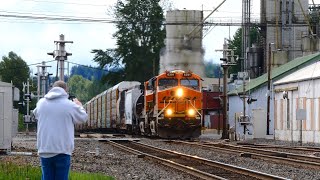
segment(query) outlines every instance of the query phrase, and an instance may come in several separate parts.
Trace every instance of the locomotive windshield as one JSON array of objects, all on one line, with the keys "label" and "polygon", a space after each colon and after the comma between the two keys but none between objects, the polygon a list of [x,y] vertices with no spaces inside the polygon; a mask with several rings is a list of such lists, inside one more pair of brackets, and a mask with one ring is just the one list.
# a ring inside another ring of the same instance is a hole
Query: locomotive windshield
[{"label": "locomotive windshield", "polygon": [[201,89],[199,87],[199,83],[198,79],[191,79],[185,78],[187,79],[182,79],[180,80],[181,86],[183,86],[187,87],[197,90]]},{"label": "locomotive windshield", "polygon": [[158,83],[159,89],[159,90],[163,90],[166,89],[171,88],[178,85],[178,81],[177,79],[169,78],[165,78],[163,79],[159,79]]}]

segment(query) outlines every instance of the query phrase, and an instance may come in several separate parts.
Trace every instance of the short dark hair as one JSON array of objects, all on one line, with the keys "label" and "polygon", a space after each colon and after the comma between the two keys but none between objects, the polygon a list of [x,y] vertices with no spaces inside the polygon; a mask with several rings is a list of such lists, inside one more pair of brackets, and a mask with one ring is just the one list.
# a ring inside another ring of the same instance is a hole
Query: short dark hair
[{"label": "short dark hair", "polygon": [[66,92],[67,90],[67,84],[63,81],[56,81],[53,85],[53,87],[60,87],[64,89]]}]

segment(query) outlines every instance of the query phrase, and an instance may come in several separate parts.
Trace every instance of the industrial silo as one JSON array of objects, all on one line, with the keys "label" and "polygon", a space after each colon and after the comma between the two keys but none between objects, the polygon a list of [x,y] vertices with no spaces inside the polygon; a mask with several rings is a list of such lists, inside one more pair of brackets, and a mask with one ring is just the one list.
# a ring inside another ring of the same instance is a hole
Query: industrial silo
[{"label": "industrial silo", "polygon": [[249,74],[250,78],[256,78],[263,74],[264,67],[263,60],[263,48],[256,46],[258,45],[253,44],[252,47],[248,48],[248,53],[247,51],[248,57],[248,64],[247,62],[245,71],[250,73]]},{"label": "industrial silo", "polygon": [[[272,67],[277,67],[303,55],[304,52],[302,48],[303,44],[307,39],[302,37],[303,33],[308,32],[308,27],[305,15],[308,15],[308,4],[309,0],[298,0],[300,1],[292,0],[260,0],[260,5],[261,9],[260,13],[262,34],[265,34],[264,45],[264,56],[265,54],[264,63],[264,72],[267,72],[268,62],[271,59]],[[305,47],[308,51],[309,48],[307,43]],[[269,45],[271,45],[271,51],[269,54]],[[271,58],[269,58],[270,54]]]},{"label": "industrial silo", "polygon": [[166,17],[166,33],[165,48],[161,51],[160,56],[160,73],[161,73],[167,70],[173,70],[178,69],[186,71],[191,71],[203,77],[205,76],[203,59],[204,51],[202,47],[202,30],[203,28],[201,23],[203,19],[203,12],[194,10],[174,10],[172,11],[168,11]]}]

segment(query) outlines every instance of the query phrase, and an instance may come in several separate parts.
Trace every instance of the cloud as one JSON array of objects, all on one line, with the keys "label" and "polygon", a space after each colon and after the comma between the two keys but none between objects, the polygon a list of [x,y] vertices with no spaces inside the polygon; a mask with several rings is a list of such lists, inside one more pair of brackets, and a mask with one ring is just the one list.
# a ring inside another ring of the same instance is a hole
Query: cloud
[{"label": "cloud", "polygon": [[0,6],[1,4],[1,9],[8,9],[12,7],[15,7],[16,5],[18,0],[7,0],[9,1],[4,0],[6,1],[1,1]]},{"label": "cloud", "polygon": [[[66,40],[71,40],[75,43],[66,45],[66,50],[74,54],[68,58],[69,61],[86,65],[97,65],[92,61],[94,54],[90,53],[92,49],[100,49],[113,48],[115,45],[115,40],[111,38],[115,30],[114,26],[111,24],[87,23],[73,22],[47,21],[30,20],[24,19],[0,18],[1,29],[0,40],[0,56],[7,56],[9,51],[13,51],[23,58],[28,64],[40,63],[43,61],[48,61],[53,59],[52,57],[47,55],[47,52],[51,52],[56,49],[54,42],[55,40],[59,40],[59,35],[64,34]],[[64,16],[85,17],[107,17],[106,13],[106,7],[93,6],[87,5],[83,6],[78,4],[101,4],[101,1],[67,1],[63,4],[51,3],[45,3],[45,1],[30,1],[26,0],[22,1],[14,0],[9,1],[0,1],[0,11],[5,8],[7,12],[16,12],[16,14],[27,13],[46,15]],[[105,4],[112,4],[112,1],[105,2]],[[36,66],[32,66],[32,67],[36,72]],[[55,63],[50,63],[54,66],[55,66]]]},{"label": "cloud", "polygon": [[86,17],[106,18],[108,17],[108,11],[110,11],[110,9],[116,2],[116,0],[100,1],[102,0],[92,0],[90,1],[78,1],[80,2],[75,5],[76,4],[65,4],[63,7],[63,12],[77,14],[77,16]]},{"label": "cloud", "polygon": [[[1,32],[0,37],[0,56],[7,55],[9,51],[13,51],[22,57],[29,65],[38,62],[52,60],[52,57],[48,56],[47,52],[52,52],[55,48],[54,40],[58,40],[60,34],[64,34],[66,39],[74,41],[74,43],[65,45],[68,52],[73,52],[72,56],[68,58],[70,61],[85,65],[94,64],[92,59],[95,55],[89,52],[93,49],[115,48],[115,39],[111,36],[116,30],[113,24],[91,23],[51,21],[41,21],[0,17]],[[29,0],[0,0],[0,13],[3,14],[3,11],[13,11],[19,13],[24,13],[43,14],[58,16],[89,17],[114,19],[107,15],[110,7],[116,3],[116,0],[100,1],[102,0],[93,0],[89,1],[85,0],[45,1],[39,0],[35,1]],[[225,38],[229,38],[229,27],[225,26],[223,27],[219,26],[214,28],[210,32],[203,40],[203,44],[205,51],[205,60],[211,59],[219,64],[222,52],[216,52],[217,49],[221,49]],[[219,9],[210,16],[213,20],[222,21],[241,21],[242,1],[230,1],[225,2]],[[199,0],[195,1],[189,0],[187,4],[185,0],[172,0],[174,9],[200,10],[204,10],[204,18],[216,7],[223,1],[221,0],[217,1],[207,0]],[[252,1],[252,17],[259,17],[259,5],[260,1]],[[230,26],[230,33],[231,39],[238,27]],[[320,0],[315,0],[316,5]],[[97,6],[102,4],[105,6]]]}]

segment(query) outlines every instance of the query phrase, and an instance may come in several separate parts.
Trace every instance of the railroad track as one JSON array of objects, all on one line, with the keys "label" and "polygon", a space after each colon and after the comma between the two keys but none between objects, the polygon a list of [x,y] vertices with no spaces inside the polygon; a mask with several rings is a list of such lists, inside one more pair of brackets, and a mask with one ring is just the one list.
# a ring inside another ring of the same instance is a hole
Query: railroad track
[{"label": "railroad track", "polygon": [[276,145],[260,144],[238,144],[244,147],[258,148],[269,149],[281,149],[293,151],[304,152],[317,153],[315,152],[320,153],[320,147],[303,146],[290,146]]},{"label": "railroad track", "polygon": [[218,151],[226,153],[226,152],[236,154],[240,154],[240,156],[245,157],[250,157],[250,158],[266,160],[278,163],[284,163],[297,167],[311,168],[316,169],[320,169],[320,158],[318,157],[309,156],[303,155],[284,152],[273,151],[269,150],[265,150],[258,148],[246,147],[234,145],[217,143],[205,143],[193,142],[179,141],[173,140],[171,141],[166,141],[168,142],[185,144],[197,146],[204,148]]},{"label": "railroad track", "polygon": [[189,174],[198,178],[205,179],[220,179],[218,180],[227,179],[246,179],[250,180],[263,179],[273,179],[271,180],[280,179],[287,179],[281,177],[247,169],[240,167],[226,164],[219,162],[206,159],[199,157],[189,155],[156,147],[141,143],[132,141],[120,141],[116,142],[112,141],[107,141],[108,143],[121,149],[137,155],[139,157],[153,160],[165,165],[171,167]]}]

